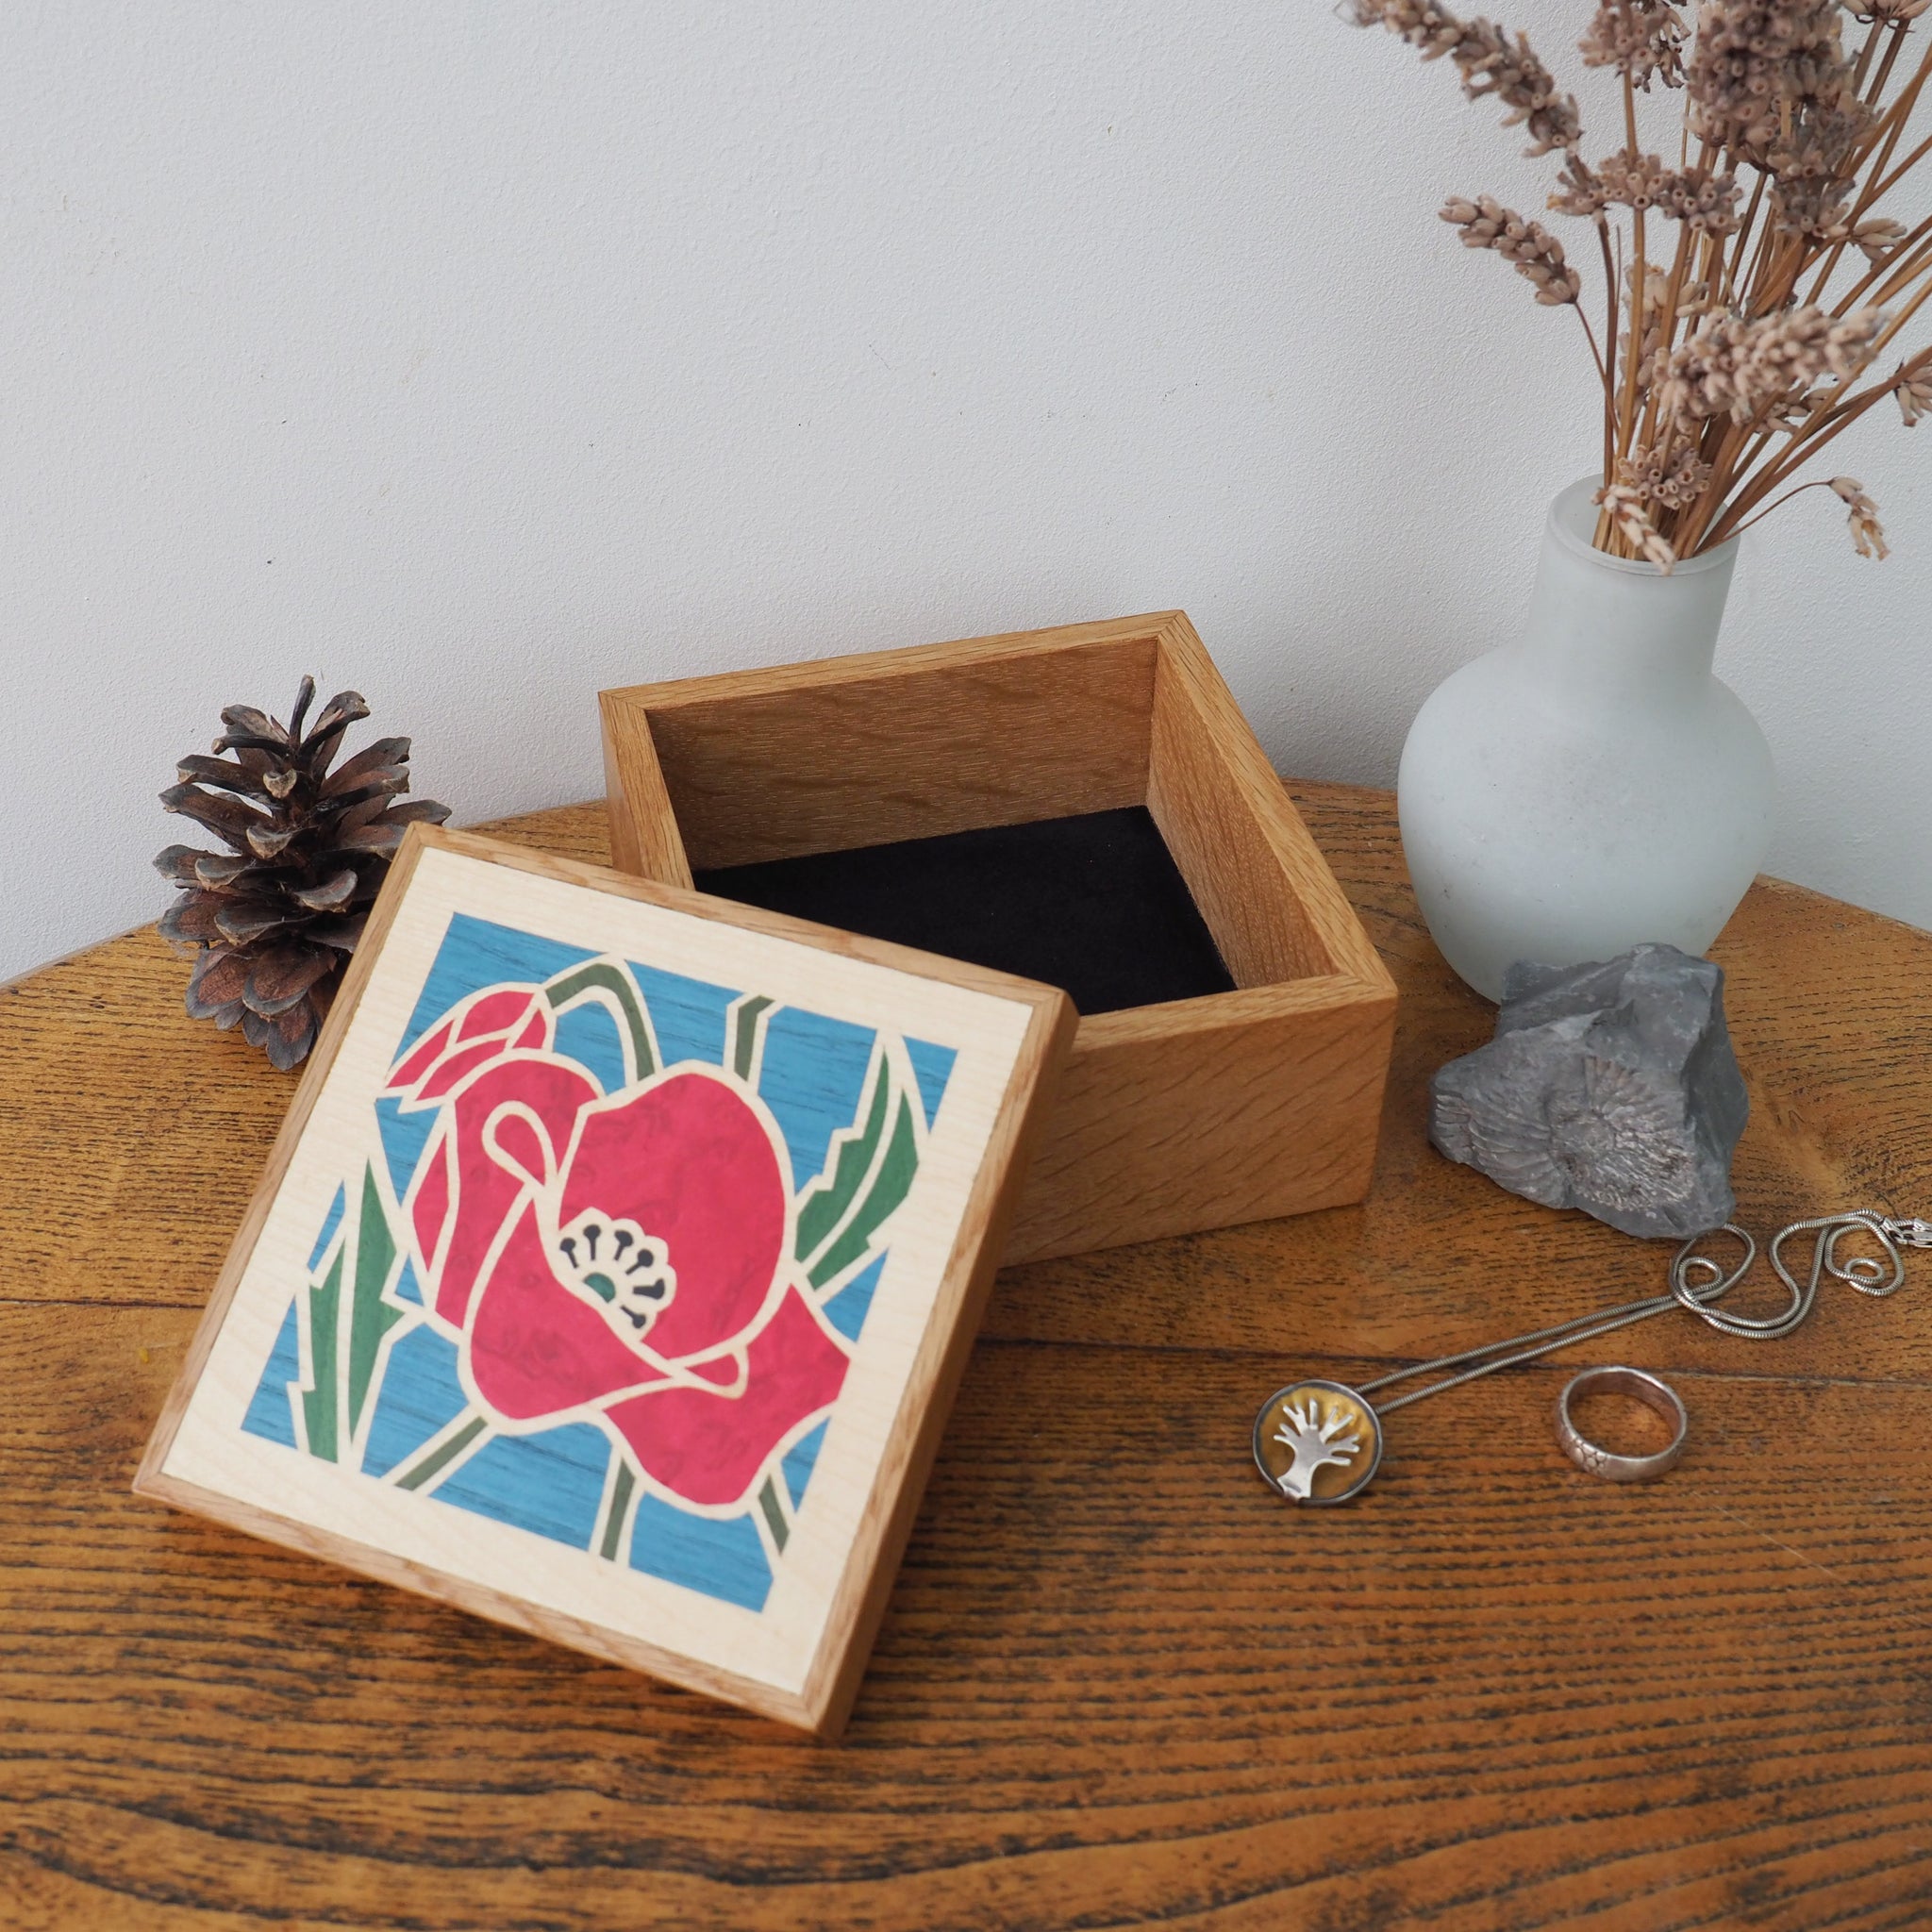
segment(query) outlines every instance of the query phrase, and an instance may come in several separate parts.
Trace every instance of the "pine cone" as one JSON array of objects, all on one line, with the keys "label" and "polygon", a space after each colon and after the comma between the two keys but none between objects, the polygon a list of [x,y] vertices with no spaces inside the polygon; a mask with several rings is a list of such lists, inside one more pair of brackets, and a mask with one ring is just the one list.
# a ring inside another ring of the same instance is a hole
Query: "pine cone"
[{"label": "pine cone", "polygon": [[179,783],[159,794],[165,808],[193,820],[230,848],[219,855],[175,844],[157,856],[156,867],[184,892],[159,924],[162,936],[181,946],[200,948],[184,1001],[189,1015],[242,1029],[284,1072],[306,1058],[408,824],[447,820],[450,808],[433,801],[391,802],[408,789],[408,738],[380,739],[329,773],[346,726],[370,715],[361,695],[346,691],[329,700],[305,737],[302,727],[316,687],[305,676],[288,726],[247,706],[229,707],[221,713],[227,733],[213,742],[215,757],[189,756],[178,764]]}]

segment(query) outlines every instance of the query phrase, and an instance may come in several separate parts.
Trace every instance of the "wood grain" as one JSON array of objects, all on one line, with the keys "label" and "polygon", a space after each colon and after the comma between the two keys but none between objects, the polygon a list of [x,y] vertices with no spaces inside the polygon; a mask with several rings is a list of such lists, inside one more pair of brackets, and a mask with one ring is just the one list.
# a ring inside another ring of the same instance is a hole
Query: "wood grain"
[{"label": "wood grain", "polygon": [[[641,859],[665,837],[643,823],[657,807],[646,774],[634,786],[629,744],[648,737],[691,870],[703,871],[1137,804],[1144,794],[1154,670],[1160,615],[933,645],[620,690],[603,694],[607,735],[620,741],[615,764],[625,791],[610,794],[612,812],[639,823]],[[613,845],[620,863],[629,854],[627,827]]]},{"label": "wood grain", "polygon": [[1372,1170],[1393,1020],[1394,986],[1188,618],[1172,612],[606,691],[601,698],[613,854],[619,866],[678,884],[698,870],[1141,803],[1148,805],[1240,991],[1083,1019],[1023,1198],[1006,1258],[1023,1262],[1357,1200]]},{"label": "wood grain", "polygon": [[625,691],[600,693],[611,864],[622,872],[688,889],[693,884],[691,870],[659,762],[647,711]]},{"label": "wood grain", "polygon": [[1008,1247],[1008,1258],[1077,1255],[1200,1225],[1211,1227],[1358,1202],[1371,1182],[1395,1000],[1364,1000],[1358,982],[1331,977],[1083,1019],[1060,1076]]},{"label": "wood grain", "polygon": [[1147,804],[1238,985],[1246,988],[1334,975],[1355,978],[1392,1002],[1393,985],[1191,625],[1183,616],[1166,624],[1154,696]]},{"label": "wood grain", "polygon": [[[1666,1252],[1512,1200],[1425,1148],[1419,1101],[1429,1070],[1487,1036],[1488,1011],[1435,958],[1406,891],[1385,797],[1297,786],[1298,803],[1404,993],[1375,1187],[1360,1206],[1008,1271],[995,1288],[845,1741],[827,1746],[134,1499],[125,1486],[192,1332],[200,1291],[260,1169],[292,1083],[177,1008],[186,968],[144,933],[0,992],[0,1312],[9,1398],[0,1410],[0,1922],[26,1928],[403,1927],[1062,1928],[1161,1924],[1261,1932],[1368,1932],[1394,1926],[1906,1932],[1932,1919],[1931,1256],[1889,1304],[1830,1293],[1799,1336],[1754,1346],[1668,1317],[1618,1340],[1620,1357],[1672,1374],[1692,1412],[1686,1461],[1658,1485],[1596,1485],[1561,1461],[1546,1416],[1568,1362],[1516,1372],[1391,1418],[1385,1473],[1358,1507],[1291,1516],[1264,1493],[1244,1459],[1254,1407],[1293,1373],[1361,1374],[1651,1288]],[[1755,1110],[1736,1175],[1753,1225],[1838,1204],[1932,1209],[1932,938],[1768,880],[1755,889],[1718,949]],[[510,836],[593,860],[603,857],[601,811],[540,814]]]}]

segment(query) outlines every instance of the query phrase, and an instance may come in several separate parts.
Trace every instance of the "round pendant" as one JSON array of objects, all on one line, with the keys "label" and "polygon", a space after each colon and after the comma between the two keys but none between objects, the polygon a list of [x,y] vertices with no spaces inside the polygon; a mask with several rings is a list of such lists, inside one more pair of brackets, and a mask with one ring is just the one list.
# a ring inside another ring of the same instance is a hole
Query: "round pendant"
[{"label": "round pendant", "polygon": [[1330,1380],[1311,1377],[1277,1390],[1259,1409],[1253,1431],[1253,1455],[1262,1477],[1276,1493],[1297,1503],[1324,1506],[1349,1501],[1368,1486],[1377,1471],[1383,1451],[1380,1421],[1368,1399],[1351,1387]]}]

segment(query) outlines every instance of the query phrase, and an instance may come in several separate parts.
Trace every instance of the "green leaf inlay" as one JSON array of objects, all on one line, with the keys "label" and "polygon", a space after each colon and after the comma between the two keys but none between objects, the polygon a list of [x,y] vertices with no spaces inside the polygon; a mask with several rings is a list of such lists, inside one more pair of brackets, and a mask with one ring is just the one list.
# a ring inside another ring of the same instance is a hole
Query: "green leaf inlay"
[{"label": "green leaf inlay", "polygon": [[397,1252],[371,1168],[366,1167],[360,1206],[356,1265],[351,1301],[348,1366],[348,1418],[352,1435],[359,1425],[383,1336],[403,1318],[402,1311],[382,1301],[382,1292]]},{"label": "green leaf inlay", "polygon": [[633,1472],[627,1460],[620,1459],[600,1546],[600,1556],[607,1560],[616,1560],[630,1499],[635,1486]]},{"label": "green leaf inlay", "polygon": [[758,1499],[761,1510],[771,1530],[775,1547],[782,1552],[789,1539],[790,1526],[783,1508],[777,1498],[773,1478],[768,1476],[758,1491]]},{"label": "green leaf inlay", "polygon": [[338,1337],[342,1273],[342,1248],[339,1246],[327,1275],[322,1285],[311,1284],[308,1292],[309,1383],[301,1395],[308,1454],[334,1462],[338,1452]]},{"label": "green leaf inlay", "polygon": [[884,1057],[877,1059],[874,1095],[865,1128],[859,1137],[846,1141],[840,1150],[829,1182],[821,1184],[808,1197],[799,1209],[794,1252],[800,1259],[810,1257],[831,1235],[850,1207],[873,1161],[887,1120],[890,1085]]},{"label": "green leaf inlay", "polygon": [[600,990],[610,993],[621,1009],[630,1042],[633,1079],[645,1079],[658,1070],[648,1020],[635,985],[627,973],[608,959],[597,959],[568,971],[545,985],[544,994],[553,1010],[559,1011],[590,991]]},{"label": "green leaf inlay", "polygon": [[902,1095],[891,1141],[869,1194],[846,1225],[809,1270],[808,1278],[814,1288],[822,1287],[867,1252],[873,1233],[906,1198],[918,1169],[918,1155],[910,1107]]},{"label": "green leaf inlay", "polygon": [[744,1000],[737,1008],[734,1026],[733,1067],[740,1078],[749,1081],[756,1054],[759,1028],[763,1016],[775,1005],[772,997],[756,995]]},{"label": "green leaf inlay", "polygon": [[406,1490],[416,1490],[426,1484],[466,1449],[487,1427],[485,1417],[474,1414],[463,1427],[443,1441],[441,1444],[396,1477],[396,1487]]}]

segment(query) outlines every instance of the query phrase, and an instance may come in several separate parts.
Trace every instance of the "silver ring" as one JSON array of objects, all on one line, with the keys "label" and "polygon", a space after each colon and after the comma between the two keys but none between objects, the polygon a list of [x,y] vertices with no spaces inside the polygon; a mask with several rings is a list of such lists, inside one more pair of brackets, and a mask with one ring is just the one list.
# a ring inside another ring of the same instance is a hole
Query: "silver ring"
[{"label": "silver ring", "polygon": [[[1624,1366],[1587,1368],[1574,1377],[1559,1395],[1556,1414],[1557,1439],[1568,1457],[1587,1474],[1612,1481],[1634,1482],[1660,1476],[1674,1467],[1681,1457],[1688,1436],[1688,1415],[1682,1400],[1668,1383],[1649,1373]],[[1647,1456],[1624,1456],[1603,1448],[1583,1436],[1570,1416],[1573,1398],[1590,1393],[1621,1393],[1637,1399],[1661,1416],[1674,1430],[1667,1448]]]}]

